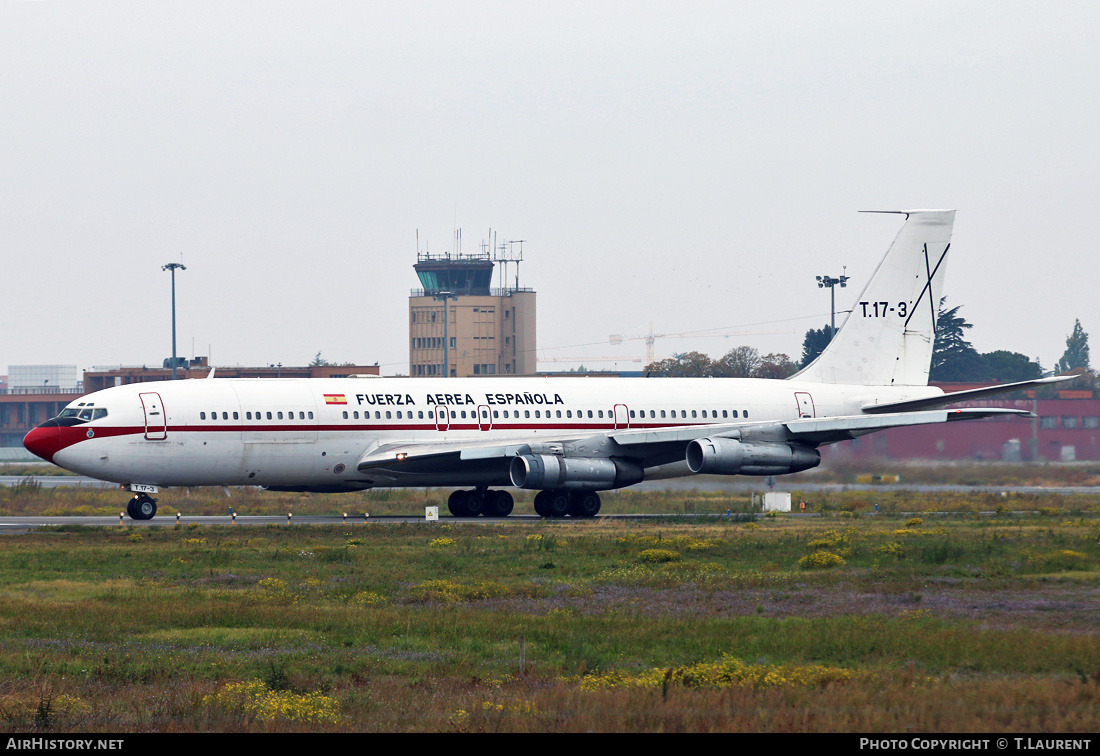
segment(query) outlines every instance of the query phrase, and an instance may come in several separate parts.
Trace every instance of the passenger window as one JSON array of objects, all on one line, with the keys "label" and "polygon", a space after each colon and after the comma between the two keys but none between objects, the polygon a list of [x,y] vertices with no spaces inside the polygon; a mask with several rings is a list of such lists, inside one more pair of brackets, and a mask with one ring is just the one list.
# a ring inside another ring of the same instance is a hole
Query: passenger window
[{"label": "passenger window", "polygon": [[661,410],[660,412],[660,416],[661,418],[665,418],[666,416],[666,412],[665,410]]},{"label": "passenger window", "polygon": [[723,410],[722,412],[722,416],[723,418],[727,418],[728,417],[727,412],[727,410]]},{"label": "passenger window", "polygon": [[686,418],[687,416],[686,410],[681,410],[681,418]]},{"label": "passenger window", "polygon": [[749,416],[749,414],[747,410],[743,410],[742,413],[742,414],[744,418],[748,418]]},{"label": "passenger window", "polygon": [[572,418],[572,412],[571,410],[567,410],[566,413],[566,417],[568,418]]},{"label": "passenger window", "polygon": [[701,416],[702,418],[706,418],[707,416],[707,412],[706,410],[702,410],[701,412]]},{"label": "passenger window", "polygon": [[397,411],[396,414],[397,419],[402,419],[402,411]]},{"label": "passenger window", "polygon": [[561,410],[556,410],[555,415],[556,413],[556,417],[560,419],[562,417],[562,413]]},{"label": "passenger window", "polygon": [[358,411],[355,411],[352,413],[353,419],[359,419],[359,415]]},{"label": "passenger window", "polygon": [[452,420],[457,418],[456,413],[455,411],[451,410],[450,413],[450,417]]},{"label": "passenger window", "polygon": [[313,413],[314,412],[310,411],[308,413],[308,418],[312,420],[314,417]]},{"label": "passenger window", "polygon": [[249,412],[246,412],[246,418],[247,420],[251,420],[252,418],[252,414],[249,410]]},{"label": "passenger window", "polygon": [[234,420],[238,420],[239,419],[239,415],[237,411],[233,412],[233,418]]},{"label": "passenger window", "polygon": [[422,411],[418,411],[417,415],[418,417],[418,419],[424,419],[424,412]]},{"label": "passenger window", "polygon": [[[267,411],[266,414],[266,418],[267,420],[271,420],[272,418],[272,413],[269,411]],[[346,414],[345,412],[345,416],[346,418]]]},{"label": "passenger window", "polygon": [[[283,418],[283,413],[284,412],[280,411],[277,414],[277,418],[281,420],[285,418]],[[347,417],[347,412],[344,412],[344,416],[346,420]]]},{"label": "passenger window", "polygon": [[530,411],[525,410],[524,413],[524,417],[526,418],[530,418]]},{"label": "passenger window", "polygon": [[692,410],[691,412],[691,416],[692,418],[696,418],[697,417],[697,413],[696,410]]},{"label": "passenger window", "polygon": [[493,417],[495,418],[499,418],[499,411],[495,410],[493,412]]},{"label": "passenger window", "polygon": [[[343,414],[343,419],[348,419],[348,413],[347,411],[343,411],[342,416]],[[281,418],[283,413],[279,413],[279,417]]]},{"label": "passenger window", "polygon": [[381,412],[379,411],[375,411],[375,418],[376,420],[380,420],[381,418]]},{"label": "passenger window", "polygon": [[305,413],[300,411],[299,414],[299,419],[305,419]]},{"label": "passenger window", "polygon": [[204,412],[200,412],[200,418],[201,420],[205,420],[206,418],[206,413]]},{"label": "passenger window", "polygon": [[[656,418],[656,412],[652,410],[650,410],[650,418]],[[662,415],[663,417],[663,412]]]},{"label": "passenger window", "polygon": [[635,416],[635,412],[634,410],[630,410],[629,416],[632,418],[636,417]]},{"label": "passenger window", "polygon": [[738,417],[738,412],[737,410],[733,410],[732,413],[732,418],[737,419]]},{"label": "passenger window", "polygon": [[588,409],[587,414],[588,418],[592,418],[593,416],[593,411],[589,410]]},{"label": "passenger window", "polygon": [[540,418],[541,417],[540,412],[541,411],[537,410],[536,409],[535,414],[536,419]]},{"label": "passenger window", "polygon": [[599,418],[603,418],[604,415],[603,410],[598,410],[597,413]]},{"label": "passenger window", "polygon": [[222,419],[224,420],[228,420],[228,413],[223,411],[222,414]]},{"label": "passenger window", "polygon": [[392,416],[391,411],[386,411],[386,418],[387,420],[392,419]]}]

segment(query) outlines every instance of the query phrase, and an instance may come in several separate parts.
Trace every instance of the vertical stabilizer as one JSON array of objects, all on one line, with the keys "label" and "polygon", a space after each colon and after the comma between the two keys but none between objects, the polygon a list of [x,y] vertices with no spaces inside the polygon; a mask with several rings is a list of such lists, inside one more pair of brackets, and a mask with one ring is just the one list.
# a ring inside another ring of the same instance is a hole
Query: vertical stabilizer
[{"label": "vertical stabilizer", "polygon": [[820,356],[792,379],[838,384],[915,386],[927,384],[935,335],[936,312],[941,295],[955,210],[916,210],[905,212],[906,222],[855,304],[846,321]]}]

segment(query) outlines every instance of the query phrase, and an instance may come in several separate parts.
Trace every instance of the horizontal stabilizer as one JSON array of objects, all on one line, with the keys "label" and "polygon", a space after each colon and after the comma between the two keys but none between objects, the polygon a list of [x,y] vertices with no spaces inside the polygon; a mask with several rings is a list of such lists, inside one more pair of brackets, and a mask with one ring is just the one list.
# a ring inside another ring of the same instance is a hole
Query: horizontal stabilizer
[{"label": "horizontal stabilizer", "polygon": [[1068,381],[1079,377],[1075,375],[1045,378],[948,393],[938,396],[906,401],[864,406],[861,411],[870,414],[890,413],[923,410],[944,407],[958,402]]}]

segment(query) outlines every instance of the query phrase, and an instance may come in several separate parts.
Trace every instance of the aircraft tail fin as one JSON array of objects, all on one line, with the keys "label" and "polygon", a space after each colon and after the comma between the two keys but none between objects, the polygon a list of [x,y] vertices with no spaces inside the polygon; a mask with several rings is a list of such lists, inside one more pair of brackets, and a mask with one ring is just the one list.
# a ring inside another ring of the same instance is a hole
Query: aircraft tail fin
[{"label": "aircraft tail fin", "polygon": [[927,384],[934,341],[937,310],[942,291],[955,210],[915,210],[903,212],[907,220],[855,304],[847,319],[820,356],[791,379],[837,384],[918,386]]}]

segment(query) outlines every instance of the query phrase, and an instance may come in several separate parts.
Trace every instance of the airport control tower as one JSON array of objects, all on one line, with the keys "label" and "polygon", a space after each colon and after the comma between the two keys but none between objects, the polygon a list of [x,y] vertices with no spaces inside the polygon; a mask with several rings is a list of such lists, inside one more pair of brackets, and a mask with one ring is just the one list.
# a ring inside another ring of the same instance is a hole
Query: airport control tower
[{"label": "airport control tower", "polygon": [[[410,375],[414,377],[439,376],[523,375],[536,373],[536,295],[533,289],[519,287],[519,264],[522,260],[522,241],[513,241],[498,245],[485,243],[477,254],[418,252],[415,269],[423,288],[412,290],[409,302],[410,334]],[[499,273],[498,288],[492,288],[494,272]]]}]

